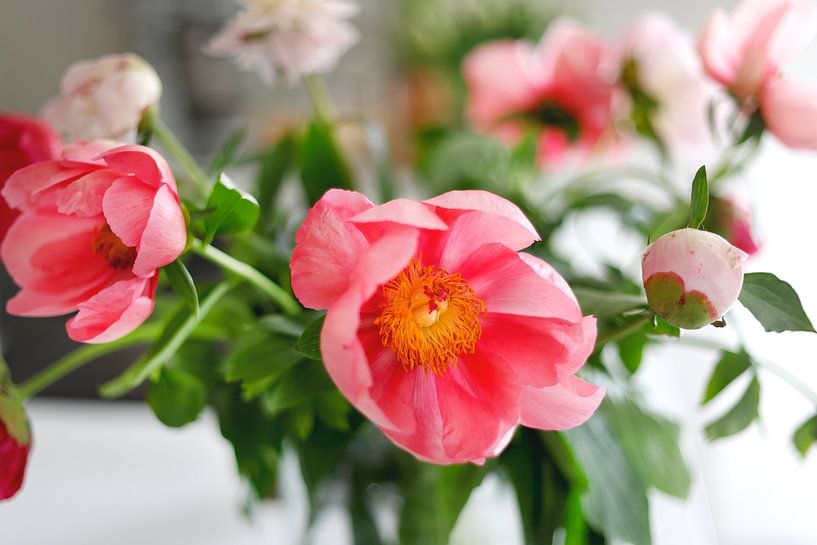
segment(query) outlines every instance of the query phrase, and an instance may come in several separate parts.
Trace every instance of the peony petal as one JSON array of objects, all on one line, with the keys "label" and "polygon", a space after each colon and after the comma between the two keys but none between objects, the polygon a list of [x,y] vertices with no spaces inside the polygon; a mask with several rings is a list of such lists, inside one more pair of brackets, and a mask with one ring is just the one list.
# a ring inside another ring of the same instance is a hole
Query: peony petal
[{"label": "peony petal", "polygon": [[764,121],[771,132],[785,145],[792,148],[817,150],[817,84],[798,80],[793,80],[780,77],[775,77],[766,82],[762,93],[760,111]]},{"label": "peony petal", "polygon": [[435,378],[438,400],[443,423],[443,448],[448,459],[437,461],[443,463],[482,462],[485,458],[493,455],[498,445],[519,420],[520,386],[516,383],[514,372],[504,360],[494,358],[490,361],[480,355],[463,355],[460,362],[443,376]]},{"label": "peony petal", "polygon": [[291,259],[292,287],[296,296],[305,307],[316,309],[326,309],[348,289],[351,272],[359,256],[368,245],[366,239],[354,225],[345,220],[372,206],[371,202],[360,193],[334,189],[327,192],[311,209],[295,237],[297,245]]},{"label": "peony petal", "polygon": [[158,280],[158,274],[152,278],[134,278],[117,282],[102,290],[86,302],[80,304],[78,314],[69,320],[66,325],[68,336],[75,341],[95,344],[109,342],[125,336],[141,325],[152,313],[154,305],[154,295]]},{"label": "peony petal", "polygon": [[373,383],[366,352],[358,336],[361,306],[374,294],[379,286],[391,279],[404,269],[415,254],[418,234],[417,230],[404,227],[395,227],[361,253],[349,274],[349,288],[329,307],[321,335],[321,350],[327,371],[343,394],[362,412],[380,426],[392,428],[398,427],[376,405],[369,392]]},{"label": "peony petal", "polygon": [[114,234],[121,239],[126,246],[133,247],[138,247],[148,223],[157,193],[156,189],[134,178],[124,177],[114,182],[106,192],[103,198],[103,212],[106,220]]},{"label": "peony petal", "polygon": [[147,277],[152,276],[156,270],[174,261],[183,251],[187,242],[187,230],[184,216],[181,210],[178,198],[169,186],[163,185],[156,192],[150,211],[150,215],[139,243],[137,257],[133,266],[133,273],[138,276]]},{"label": "peony petal", "polygon": [[431,208],[417,201],[406,199],[396,199],[383,204],[369,208],[349,219],[351,223],[364,224],[391,223],[424,229],[437,230],[445,230],[449,229],[444,221],[437,216]]},{"label": "peony petal", "polygon": [[74,214],[80,217],[91,217],[101,214],[103,210],[102,202],[104,194],[111,185],[120,175],[108,169],[101,169],[92,171],[68,184],[60,193],[56,202],[58,212],[62,214]]},{"label": "peony petal", "polygon": [[[56,244],[79,235],[92,233],[99,225],[100,221],[46,213],[31,213],[20,216],[11,227],[0,248],[0,254],[7,270],[16,284],[22,287],[28,286],[44,277],[43,271],[33,266],[33,258],[41,248],[51,244]],[[87,254],[83,254],[77,262],[81,266],[83,259],[92,257],[89,245]]]},{"label": "peony petal", "polygon": [[488,43],[477,48],[466,57],[463,64],[463,75],[469,90],[467,109],[468,116],[474,126],[480,130],[487,131],[494,129],[505,117],[531,108],[540,98],[541,67],[534,58],[532,45],[522,41],[501,40]]},{"label": "peony petal", "polygon": [[727,15],[721,8],[717,8],[705,24],[698,42],[698,50],[705,70],[713,79],[726,86],[730,85],[736,79],[739,62],[739,53],[737,49],[736,40],[732,35]]},{"label": "peony petal", "polygon": [[164,158],[156,151],[148,147],[135,145],[127,145],[114,148],[104,153],[102,157],[106,163],[116,170],[129,175],[133,175],[146,183],[156,186],[167,184],[172,188],[173,192],[177,191],[175,180],[171,170]]},{"label": "peony petal", "polygon": [[446,270],[453,271],[458,270],[463,261],[479,246],[490,243],[500,243],[515,251],[527,247],[535,241],[536,237],[528,230],[515,221],[503,216],[477,211],[460,214],[454,221],[448,234],[443,243],[442,252],[438,260],[440,267]]},{"label": "peony petal", "polygon": [[11,207],[22,211],[33,210],[39,208],[47,208],[55,202],[53,195],[43,194],[47,190],[66,181],[76,178],[88,172],[88,168],[74,169],[65,170],[58,161],[47,161],[49,162],[38,163],[18,170],[8,178],[2,190],[2,195]]},{"label": "peony petal", "polygon": [[557,320],[490,313],[481,319],[483,334],[477,346],[477,353],[485,354],[488,359],[503,358],[516,374],[520,384],[539,388],[557,384],[560,376],[574,373],[583,366],[593,349],[596,335],[596,322],[594,318],[587,317],[577,324]]},{"label": "peony petal", "polygon": [[605,389],[586,382],[574,376],[567,376],[560,384],[539,389],[528,387],[523,388],[520,402],[521,410],[521,423],[526,426],[546,430],[561,430],[578,426],[590,418],[602,401],[605,393]]},{"label": "peony petal", "polygon": [[445,193],[423,202],[437,207],[451,210],[470,211],[480,211],[496,215],[513,221],[528,231],[534,242],[540,240],[539,236],[534,227],[521,210],[514,203],[487,191],[479,190],[458,190]]},{"label": "peony petal", "polygon": [[474,252],[462,265],[458,271],[467,281],[478,297],[484,301],[487,312],[546,318],[553,318],[578,323],[582,318],[580,310],[572,296],[564,292],[562,288],[551,282],[544,279],[515,252],[500,244],[485,244]]}]

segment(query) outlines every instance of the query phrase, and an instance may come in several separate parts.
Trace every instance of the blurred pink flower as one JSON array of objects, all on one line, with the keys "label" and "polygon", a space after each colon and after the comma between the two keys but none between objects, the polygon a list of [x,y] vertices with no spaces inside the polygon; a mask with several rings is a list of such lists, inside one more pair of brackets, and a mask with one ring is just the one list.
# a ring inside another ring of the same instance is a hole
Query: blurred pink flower
[{"label": "blurred pink flower", "polygon": [[163,158],[153,150],[140,146],[122,146],[108,141],[96,141],[67,146],[60,159],[36,164],[19,170],[9,178],[1,194],[10,205],[21,212],[3,240],[0,254],[12,279],[22,289],[6,304],[9,314],[36,317],[54,316],[80,311],[66,323],[69,337],[80,342],[101,343],[121,337],[138,327],[152,312],[159,268],[174,261],[184,249],[187,238],[186,226],[172,173]]},{"label": "blurred pink flower", "polygon": [[804,48],[817,32],[817,8],[809,0],[744,0],[729,17],[719,8],[711,17],[699,40],[699,50],[705,67],[712,78],[724,85],[750,114],[757,108],[766,127],[784,144],[791,148],[817,149],[817,84],[787,79],[780,74],[781,64]]},{"label": "blurred pink flower", "polygon": [[483,461],[500,453],[509,442],[517,423],[541,429],[562,429],[579,425],[592,415],[605,391],[574,376],[592,352],[596,334],[595,318],[583,317],[569,286],[545,261],[519,251],[539,238],[531,224],[514,204],[485,191],[453,191],[423,202],[400,199],[376,206],[359,193],[331,189],[311,210],[297,234],[291,265],[293,291],[308,308],[328,309],[320,340],[325,367],[342,393],[395,443],[423,460],[441,464]]},{"label": "blurred pink flower", "polygon": [[358,31],[346,21],[358,12],[356,4],[349,0],[241,0],[244,9],[207,45],[206,51],[214,56],[234,57],[242,69],[256,71],[265,83],[272,86],[278,74],[283,74],[291,86],[305,75],[329,72],[334,68],[340,57],[358,41]]},{"label": "blurred pink flower", "polygon": [[519,142],[530,128],[537,131],[540,162],[545,163],[557,160],[570,150],[586,152],[593,149],[613,125],[614,92],[611,51],[602,41],[570,20],[562,19],[553,22],[537,46],[523,41],[496,41],[478,47],[464,60],[463,71],[468,90],[467,115],[475,129],[495,136],[509,144]]},{"label": "blurred pink flower", "polygon": [[741,200],[731,197],[718,197],[712,196],[710,203],[710,216],[713,221],[707,221],[707,228],[723,237],[733,245],[743,251],[750,256],[758,252],[760,248],[752,233],[752,216],[750,211]]},{"label": "blurred pink flower", "polygon": [[93,60],[78,62],[69,67],[61,82],[61,95],[48,102],[43,111],[43,116],[72,141],[81,140],[108,139],[131,143],[136,141],[138,127],[146,110],[158,104],[162,90],[160,79],[153,68],[143,59],[134,53],[106,55]]},{"label": "blurred pink flower", "polygon": [[[2,410],[6,407],[0,407],[0,501],[9,499],[16,495],[23,483],[28,459],[31,447],[31,437],[27,423],[18,423],[18,427],[23,436],[14,436],[4,418],[8,415]],[[5,404],[7,400],[0,400],[0,404]],[[4,395],[0,389],[0,396]]]},{"label": "blurred pink flower", "polygon": [[687,228],[667,233],[648,246],[642,258],[642,275],[647,298],[653,311],[673,325],[687,329],[697,329],[721,318],[738,298],[743,284],[743,274],[742,263],[748,258],[747,254],[716,234],[696,229]]},{"label": "blurred pink flower", "polygon": [[[6,181],[16,170],[35,163],[56,158],[61,152],[61,143],[59,137],[48,124],[37,118],[8,113],[0,113],[0,191],[4,185]],[[4,200],[0,197],[0,242],[4,238],[6,231],[19,213],[9,208]]]},{"label": "blurred pink flower", "polygon": [[621,43],[622,79],[631,94],[633,114],[646,117],[643,121],[649,123],[656,135],[669,151],[677,155],[686,152],[702,152],[710,150],[711,142],[707,120],[707,109],[715,89],[704,74],[691,37],[663,13],[653,12],[640,17],[625,33]]}]

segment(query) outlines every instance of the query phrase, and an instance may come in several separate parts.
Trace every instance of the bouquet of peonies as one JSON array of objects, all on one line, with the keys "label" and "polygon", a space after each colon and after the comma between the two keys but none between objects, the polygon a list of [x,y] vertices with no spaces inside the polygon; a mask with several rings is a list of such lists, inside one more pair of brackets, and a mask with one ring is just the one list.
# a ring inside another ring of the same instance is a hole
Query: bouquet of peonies
[{"label": "bouquet of peonies", "polygon": [[[496,473],[515,488],[527,543],[615,543],[650,544],[648,492],[654,489],[683,499],[692,481],[678,442],[679,425],[646,406],[634,378],[650,346],[701,340],[687,331],[712,326],[706,345],[719,354],[703,399],[706,404],[741,376],[749,384],[735,406],[705,427],[710,440],[742,432],[757,418],[762,360],[731,342],[729,309],[739,300],[767,331],[815,331],[792,286],[770,273],[743,271],[758,248],[745,198],[735,182],[768,133],[788,147],[817,150],[817,84],[786,77],[780,66],[817,33],[817,8],[805,0],[745,0],[730,14],[716,10],[695,43],[666,16],[646,14],[613,44],[566,17],[551,21],[534,9],[519,18],[516,3],[462,2],[451,15],[439,2],[404,2],[401,34],[408,74],[409,136],[389,146],[377,121],[339,115],[321,78],[359,38],[350,21],[358,9],[350,0],[242,0],[241,12],[207,45],[206,54],[231,57],[271,85],[303,83],[314,105],[314,117],[280,130],[277,139],[246,153],[242,132],[229,139],[208,168],[202,168],[160,119],[160,77],[145,60],[129,53],[76,63],[64,74],[60,95],[45,105],[40,119],[9,112],[0,115],[0,260],[19,291],[5,303],[8,314],[35,318],[68,315],[67,336],[83,345],[23,382],[15,383],[0,359],[0,499],[12,498],[20,490],[34,435],[24,409],[26,400],[85,363],[128,347],[143,346],[143,353],[122,375],[100,386],[101,396],[114,399],[147,382],[147,402],[162,424],[180,428],[211,409],[234,450],[238,469],[260,500],[275,495],[283,453],[297,456],[314,516],[332,490],[344,492],[356,543],[444,544],[470,494],[488,474]],[[572,214],[597,207],[610,211],[643,241],[640,273],[604,262],[588,277],[554,241]],[[348,150],[338,130],[342,124],[365,134],[365,160]],[[803,455],[817,438],[817,415],[802,425],[792,439]],[[225,173],[239,165],[258,170],[254,187],[235,185]],[[398,197],[397,171],[410,173],[412,199]],[[296,188],[302,207],[281,204],[283,187]],[[386,509],[399,521],[391,532],[376,514]],[[374,196],[362,194],[360,180],[375,178]],[[199,275],[201,260],[218,267],[219,275]]]}]

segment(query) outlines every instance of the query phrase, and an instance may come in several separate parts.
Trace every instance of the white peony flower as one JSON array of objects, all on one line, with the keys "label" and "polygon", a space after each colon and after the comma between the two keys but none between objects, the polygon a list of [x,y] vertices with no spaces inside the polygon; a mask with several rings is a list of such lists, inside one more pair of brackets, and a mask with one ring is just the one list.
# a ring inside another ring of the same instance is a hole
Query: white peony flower
[{"label": "white peony flower", "polygon": [[65,73],[61,82],[61,95],[50,100],[44,107],[43,116],[71,141],[105,139],[135,143],[138,127],[146,110],[158,104],[162,90],[161,81],[152,66],[139,56],[131,53],[105,55],[95,60],[75,62]]},{"label": "white peony flower", "polygon": [[255,70],[268,85],[272,85],[280,73],[292,85],[305,75],[330,72],[343,54],[357,42],[359,35],[357,31],[347,20],[358,12],[357,5],[347,0],[242,0],[243,8],[225,28],[208,44],[206,51],[214,56],[234,57],[239,65],[245,70]]}]

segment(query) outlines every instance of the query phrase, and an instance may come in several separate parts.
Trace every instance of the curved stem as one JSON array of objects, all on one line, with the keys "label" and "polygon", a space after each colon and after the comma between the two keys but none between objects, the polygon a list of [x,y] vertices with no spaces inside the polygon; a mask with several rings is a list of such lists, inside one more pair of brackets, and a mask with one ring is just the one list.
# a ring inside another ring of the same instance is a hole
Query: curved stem
[{"label": "curved stem", "polygon": [[105,344],[91,344],[80,347],[66,355],[19,385],[17,389],[22,399],[29,399],[68,374],[84,365],[105,355],[133,346],[149,342],[157,337],[162,331],[160,324],[150,324],[142,327],[125,337]]},{"label": "curved stem", "polygon": [[336,115],[336,110],[324,80],[320,75],[314,74],[304,77],[304,82],[310,97],[316,116],[323,121],[331,121]]},{"label": "curved stem", "polygon": [[194,252],[225,270],[235,274],[252,284],[266,294],[274,301],[289,315],[295,315],[300,312],[301,307],[291,294],[259,271],[242,261],[236,259],[215,247],[195,239],[191,248]]},{"label": "curved stem", "polygon": [[157,118],[153,124],[154,135],[161,144],[183,169],[193,184],[194,188],[201,199],[206,199],[209,194],[211,183],[210,177],[205,172],[187,149],[161,119]]},{"label": "curved stem", "polygon": [[757,367],[765,369],[769,371],[787,383],[796,390],[813,404],[817,407],[817,393],[787,370],[780,366],[768,360],[752,357],[751,360]]}]

